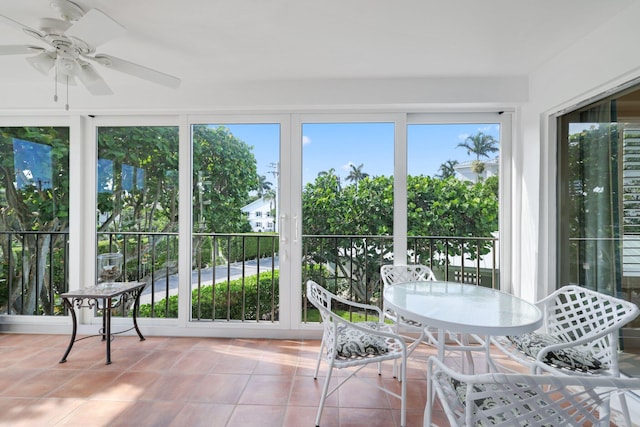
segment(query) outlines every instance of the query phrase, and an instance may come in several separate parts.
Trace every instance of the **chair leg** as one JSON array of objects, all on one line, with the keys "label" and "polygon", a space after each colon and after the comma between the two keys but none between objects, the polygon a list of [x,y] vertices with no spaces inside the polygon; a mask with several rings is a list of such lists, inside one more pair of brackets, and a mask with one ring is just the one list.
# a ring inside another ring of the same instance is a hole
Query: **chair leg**
[{"label": "chair leg", "polygon": [[318,356],[317,363],[314,375],[314,379],[317,379],[322,358],[323,353],[325,349],[324,348],[324,337],[321,342],[320,348]]},{"label": "chair leg", "polygon": [[629,427],[632,427],[633,425],[631,422],[629,410],[627,403],[626,398],[625,392],[619,392],[618,397],[623,415],[625,420],[625,424]]},{"label": "chair leg", "polygon": [[316,427],[319,427],[323,409],[327,395],[332,374],[333,370],[333,361],[330,361],[328,370],[320,401],[315,423]]},{"label": "chair leg", "polygon": [[427,372],[427,393],[425,409],[423,423],[423,427],[429,427],[431,426],[433,406],[435,397],[435,392],[433,389],[433,380],[431,376],[432,374],[430,368]]},{"label": "chair leg", "polygon": [[406,416],[406,405],[407,395],[406,388],[407,390],[406,371],[406,363],[401,362],[401,367],[400,365],[401,375],[401,418],[400,427],[407,427]]}]

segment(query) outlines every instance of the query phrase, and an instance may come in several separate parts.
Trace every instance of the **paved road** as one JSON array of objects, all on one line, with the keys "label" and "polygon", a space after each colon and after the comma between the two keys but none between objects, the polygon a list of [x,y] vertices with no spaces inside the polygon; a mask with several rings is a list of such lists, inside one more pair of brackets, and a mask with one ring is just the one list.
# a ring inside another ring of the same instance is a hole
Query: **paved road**
[{"label": "paved road", "polygon": [[[216,283],[227,280],[228,276],[232,280],[242,277],[243,268],[243,264],[241,262],[228,265],[214,267],[215,271]],[[155,281],[154,292],[155,296],[153,301],[157,302],[166,297],[167,282],[166,278],[162,278]],[[201,276],[199,282],[204,286],[213,284],[213,268],[207,268],[200,271]],[[244,268],[245,276],[251,276],[257,274],[258,268],[257,260],[244,261]],[[169,291],[169,295],[174,295],[178,293],[178,285],[179,283],[178,274],[170,275],[168,281]],[[272,265],[272,257],[260,259],[260,272],[271,271]],[[140,304],[146,304],[151,303],[151,286],[147,286],[143,292],[140,299]],[[198,272],[194,270],[191,276],[191,284],[195,286],[198,282]],[[277,256],[274,260],[275,269],[279,269],[279,259]]]}]

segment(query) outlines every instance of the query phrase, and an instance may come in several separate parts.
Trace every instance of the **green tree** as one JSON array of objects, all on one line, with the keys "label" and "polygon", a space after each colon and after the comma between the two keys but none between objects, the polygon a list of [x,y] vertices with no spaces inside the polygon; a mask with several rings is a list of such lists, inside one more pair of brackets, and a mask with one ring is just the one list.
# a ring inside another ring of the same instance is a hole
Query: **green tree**
[{"label": "green tree", "polygon": [[[326,266],[338,286],[344,284],[359,300],[365,300],[379,290],[379,268],[383,260],[392,253],[392,239],[383,237],[393,235],[393,177],[364,177],[357,189],[353,185],[336,192],[337,176],[327,173],[317,177],[315,182],[306,184],[303,193],[304,232],[305,238],[304,263],[308,271],[315,271],[312,266]],[[413,236],[438,236],[491,237],[492,233],[498,230],[498,200],[496,190],[497,178],[476,185],[453,178],[439,179],[424,176],[408,176],[408,235]],[[446,248],[443,240],[434,249],[438,254],[461,255],[461,246],[452,244]],[[489,251],[480,244],[480,254],[477,244],[468,244],[462,249],[473,258]],[[313,235],[324,236],[337,236],[333,239],[325,237],[315,239]]]},{"label": "green tree", "polygon": [[[214,129],[205,125],[199,125],[193,127],[193,139],[194,201],[197,201],[202,190],[207,202],[201,206],[194,206],[194,216],[197,211],[204,219],[204,231],[222,233],[246,232],[250,230],[250,226],[240,209],[249,202],[249,193],[259,187],[259,177],[257,173],[256,160],[251,147],[243,141],[233,136],[227,128],[221,126]],[[204,177],[201,181],[202,189],[197,186],[198,176]]]},{"label": "green tree", "polygon": [[178,231],[178,152],[178,128],[171,126],[141,126],[139,127],[100,127],[98,134],[98,158],[100,162],[109,161],[111,166],[100,172],[98,185],[98,211],[101,219],[98,227],[98,231]]},{"label": "green tree", "polygon": [[456,173],[455,167],[459,162],[456,160],[447,160],[446,162],[441,164],[439,170],[441,173],[440,175],[436,175],[436,177],[443,179],[450,177],[454,177]]},{"label": "green tree", "polygon": [[362,171],[364,165],[360,164],[359,166],[355,166],[354,164],[350,164],[351,169],[349,174],[346,178],[347,181],[350,181],[354,183],[357,189],[357,187],[359,182],[366,177],[370,175],[369,174]]},{"label": "green tree", "polygon": [[[69,221],[69,129],[65,127],[0,127],[0,230],[17,232],[52,231],[40,237],[33,234],[26,234],[23,239],[5,234],[0,234],[0,249],[2,268],[7,268],[4,278],[1,301],[5,311],[11,313],[21,312],[29,314],[53,314],[55,305],[54,297],[60,283],[55,278],[64,274],[65,235],[59,232],[68,232]],[[29,179],[26,172],[47,171],[51,179]],[[49,271],[48,261],[55,259]],[[14,270],[9,275],[8,266],[13,266]],[[8,288],[13,290],[7,300]],[[51,276],[46,273],[52,271]]]},{"label": "green tree", "polygon": [[[315,271],[333,272],[337,285],[347,287],[356,299],[367,301],[376,290],[378,283],[380,259],[392,250],[392,240],[377,237],[391,234],[393,222],[393,179],[389,177],[366,177],[361,180],[359,186],[348,186],[338,191],[338,177],[333,173],[318,175],[315,182],[306,184],[303,193],[303,201],[305,245],[303,262],[306,273],[311,274]],[[327,234],[336,238],[326,238]],[[313,238],[314,234],[323,237]]]},{"label": "green tree", "polygon": [[494,178],[490,182],[490,186],[483,183],[472,184],[451,177],[444,179],[436,179],[426,176],[408,176],[408,235],[413,236],[449,236],[472,237],[491,237],[491,233],[498,231],[498,198],[495,192]]},{"label": "green tree", "polygon": [[474,154],[476,158],[472,164],[472,170],[476,175],[478,181],[485,168],[485,164],[481,161],[481,157],[489,158],[489,154],[500,151],[498,146],[499,142],[493,138],[493,136],[485,134],[482,132],[478,132],[477,134],[467,137],[465,141],[458,144],[458,147],[462,147],[467,149],[467,154],[469,155]]}]

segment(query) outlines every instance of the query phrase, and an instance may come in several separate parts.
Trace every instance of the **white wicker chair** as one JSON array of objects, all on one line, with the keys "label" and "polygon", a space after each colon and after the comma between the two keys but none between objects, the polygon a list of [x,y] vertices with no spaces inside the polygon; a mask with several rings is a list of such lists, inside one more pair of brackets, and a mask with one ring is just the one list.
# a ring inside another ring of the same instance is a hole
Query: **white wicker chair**
[{"label": "white wicker chair", "polygon": [[[383,284],[383,289],[394,285],[398,283],[417,281],[435,281],[437,280],[433,272],[429,267],[418,264],[401,266],[391,265],[384,265],[380,268],[380,272]],[[400,326],[409,331],[415,332],[420,334],[419,338],[411,337],[406,337],[418,343],[425,338],[427,331],[424,326],[411,320],[400,317],[392,310],[387,307],[383,300],[383,310],[384,316],[394,322],[396,334],[400,332]],[[433,336],[429,336],[429,341],[433,340]]]},{"label": "white wicker chair", "polygon": [[[320,425],[321,416],[326,398],[336,391],[349,379],[357,376],[358,372],[371,363],[379,363],[386,360],[399,360],[401,369],[399,378],[401,385],[401,393],[397,393],[363,377],[358,377],[368,385],[379,389],[401,400],[401,426],[406,427],[406,375],[407,345],[403,338],[393,332],[392,326],[384,323],[384,316],[380,307],[354,302],[338,297],[311,280],[307,282],[306,294],[309,301],[319,310],[323,325],[323,336],[314,378],[317,379],[320,363],[324,354],[329,365],[316,418],[316,426]],[[336,305],[362,312],[377,315],[377,321],[359,322],[350,322],[341,317],[333,311]],[[356,368],[344,377],[340,377],[336,386],[329,391],[329,386],[334,369],[352,368]],[[380,373],[380,364],[377,371]]]},{"label": "white wicker chair", "polygon": [[[419,281],[437,281],[436,276],[430,268],[424,265],[418,264],[410,265],[383,265],[380,270],[384,288],[400,283]],[[383,309],[385,317],[393,321],[396,325],[395,332],[400,333],[402,329],[416,334],[420,334],[418,338],[402,335],[407,339],[414,341],[409,348],[409,355],[421,340],[432,345],[437,346],[437,330],[428,327],[430,325],[423,325],[402,317],[398,318],[397,314],[385,306],[383,301]],[[470,345],[468,336],[464,334],[460,336],[456,334],[447,334],[449,338],[444,338],[452,343],[444,348],[450,351],[462,351],[466,358],[471,370],[473,370],[473,359],[469,350],[482,350],[484,347],[480,345]],[[477,337],[472,338],[477,342],[484,345],[484,341]]]},{"label": "white wicker chair", "polygon": [[[558,375],[619,377],[618,356],[618,335],[621,328],[635,318],[639,312],[638,307],[633,303],[575,285],[566,285],[535,304],[542,310],[544,320],[543,330],[520,337],[493,337],[492,342],[496,347],[512,359],[528,367],[532,373],[546,372]],[[620,401],[627,425],[631,425],[626,399],[622,393]]]},{"label": "white wicker chair", "polygon": [[488,373],[477,375],[466,375],[453,371],[432,355],[428,363],[427,382],[429,389],[424,419],[424,426],[431,426],[432,415],[435,397],[439,399],[451,426],[475,426],[480,425],[505,426],[609,426],[611,417],[609,401],[612,394],[634,389],[640,389],[640,378],[625,378],[494,373]]}]

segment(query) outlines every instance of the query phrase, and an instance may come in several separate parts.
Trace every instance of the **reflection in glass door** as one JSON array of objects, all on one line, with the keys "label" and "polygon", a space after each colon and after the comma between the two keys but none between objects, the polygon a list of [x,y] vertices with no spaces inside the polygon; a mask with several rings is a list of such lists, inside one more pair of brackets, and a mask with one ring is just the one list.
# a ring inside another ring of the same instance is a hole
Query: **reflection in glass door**
[{"label": "reflection in glass door", "polygon": [[[121,273],[109,275],[113,281],[143,281],[149,283],[140,299],[142,317],[177,317],[179,313],[168,306],[169,298],[172,294],[177,306],[178,245],[178,128],[174,126],[102,126],[97,128],[96,226],[97,240],[97,254],[120,253],[124,261]],[[121,304],[121,314],[125,316],[132,307]]]}]

